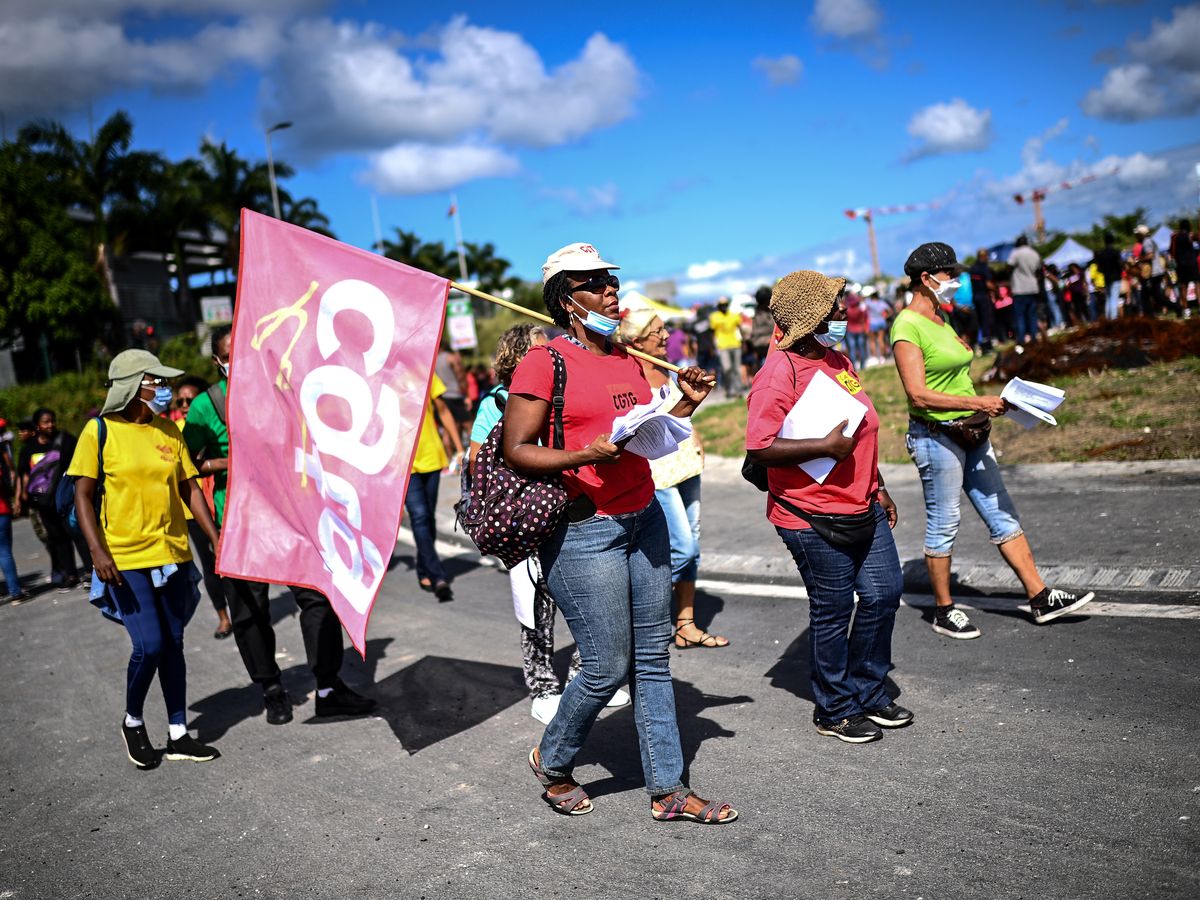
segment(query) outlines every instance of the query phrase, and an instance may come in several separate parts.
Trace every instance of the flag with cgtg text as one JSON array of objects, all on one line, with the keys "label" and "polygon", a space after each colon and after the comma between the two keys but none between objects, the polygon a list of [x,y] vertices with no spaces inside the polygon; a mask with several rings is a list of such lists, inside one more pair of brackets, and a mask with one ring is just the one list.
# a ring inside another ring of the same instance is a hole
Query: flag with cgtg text
[{"label": "flag with cgtg text", "polygon": [[394,548],[406,489],[437,354],[449,288],[448,280],[257,213],[242,210],[240,266],[232,343],[227,415],[230,438],[229,484],[217,568],[225,576],[315,588],[327,596],[356,648],[364,654],[367,621]]}]

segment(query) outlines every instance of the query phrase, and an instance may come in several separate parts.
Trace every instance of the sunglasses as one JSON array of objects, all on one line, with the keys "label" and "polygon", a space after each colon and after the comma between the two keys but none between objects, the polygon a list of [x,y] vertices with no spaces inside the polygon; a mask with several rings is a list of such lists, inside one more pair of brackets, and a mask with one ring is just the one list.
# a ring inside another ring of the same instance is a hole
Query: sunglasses
[{"label": "sunglasses", "polygon": [[619,278],[613,274],[594,276],[580,284],[571,287],[571,292],[584,291],[590,293],[602,293],[607,286],[618,290],[620,286]]},{"label": "sunglasses", "polygon": [[168,383],[168,379],[164,377],[150,376],[144,376],[141,382],[141,386],[151,386],[155,387],[167,384]]}]

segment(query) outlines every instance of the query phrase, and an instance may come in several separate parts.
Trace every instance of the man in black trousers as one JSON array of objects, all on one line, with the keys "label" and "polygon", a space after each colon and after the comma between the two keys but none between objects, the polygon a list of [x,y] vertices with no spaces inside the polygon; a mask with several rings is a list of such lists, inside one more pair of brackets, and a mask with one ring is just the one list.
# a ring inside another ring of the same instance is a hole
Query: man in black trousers
[{"label": "man in black trousers", "polygon": [[[263,688],[267,722],[282,725],[293,719],[291,700],[281,682],[281,674],[275,659],[275,645],[267,583],[223,577],[236,643],[251,680]],[[376,702],[350,689],[340,678],[343,656],[342,628],[326,596],[311,588],[289,586],[300,610],[300,623],[308,662],[317,682],[316,716],[361,716],[373,711]],[[214,494],[217,525],[223,524],[227,482],[229,444],[225,408],[230,350],[230,330],[226,327],[213,332],[211,350],[222,380],[192,401],[183,433],[201,476],[215,475]]]}]

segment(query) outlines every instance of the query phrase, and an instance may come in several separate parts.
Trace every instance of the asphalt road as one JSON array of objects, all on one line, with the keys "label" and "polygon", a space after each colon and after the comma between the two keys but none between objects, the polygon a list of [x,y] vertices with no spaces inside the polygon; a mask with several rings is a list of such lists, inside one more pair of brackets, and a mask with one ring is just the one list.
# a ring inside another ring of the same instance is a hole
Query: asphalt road
[{"label": "asphalt road", "polygon": [[[917,596],[899,612],[894,643],[896,691],[917,722],[873,745],[851,746],[817,735],[810,724],[806,601],[738,586],[700,595],[700,620],[733,641],[728,649],[673,654],[683,747],[695,788],[736,804],[741,821],[721,828],[650,820],[629,709],[604,713],[581,757],[577,773],[596,803],[594,814],[568,820],[545,807],[523,759],[540,735],[521,682],[517,631],[503,573],[453,559],[457,600],[445,605],[416,590],[403,545],[373,614],[366,662],[349,655],[345,679],[381,699],[382,716],[362,721],[316,722],[294,605],[284,593],[276,603],[284,679],[298,703],[293,724],[268,727],[232,641],[212,641],[213,612],[203,604],[188,631],[190,727],[224,755],[210,764],[171,763],[140,773],[125,758],[119,735],[128,640],[87,605],[84,593],[44,594],[20,608],[0,608],[7,652],[0,656],[0,765],[6,790],[0,793],[0,897],[279,897],[865,897],[1194,897],[1200,895],[1200,768],[1195,739],[1200,682],[1195,663],[1200,630],[1194,594],[1107,596],[1127,614],[1079,616],[1039,629],[1017,612],[1015,599],[991,598],[974,618],[985,634],[978,641],[954,642],[932,634]],[[155,687],[147,706],[151,737],[165,743],[165,717]],[[565,667],[569,637],[563,628],[559,661]]]}]

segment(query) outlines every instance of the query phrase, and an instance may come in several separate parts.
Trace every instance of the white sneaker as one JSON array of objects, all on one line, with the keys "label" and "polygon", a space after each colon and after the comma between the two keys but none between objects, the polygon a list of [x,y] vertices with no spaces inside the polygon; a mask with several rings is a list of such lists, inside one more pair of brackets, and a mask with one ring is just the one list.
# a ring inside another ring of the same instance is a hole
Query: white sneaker
[{"label": "white sneaker", "polygon": [[561,694],[549,694],[534,698],[531,705],[531,714],[534,719],[544,724],[549,724],[555,716],[561,699]]},{"label": "white sneaker", "polygon": [[619,708],[631,704],[631,698],[629,692],[624,689],[618,689],[611,699],[606,705],[607,708]]}]

